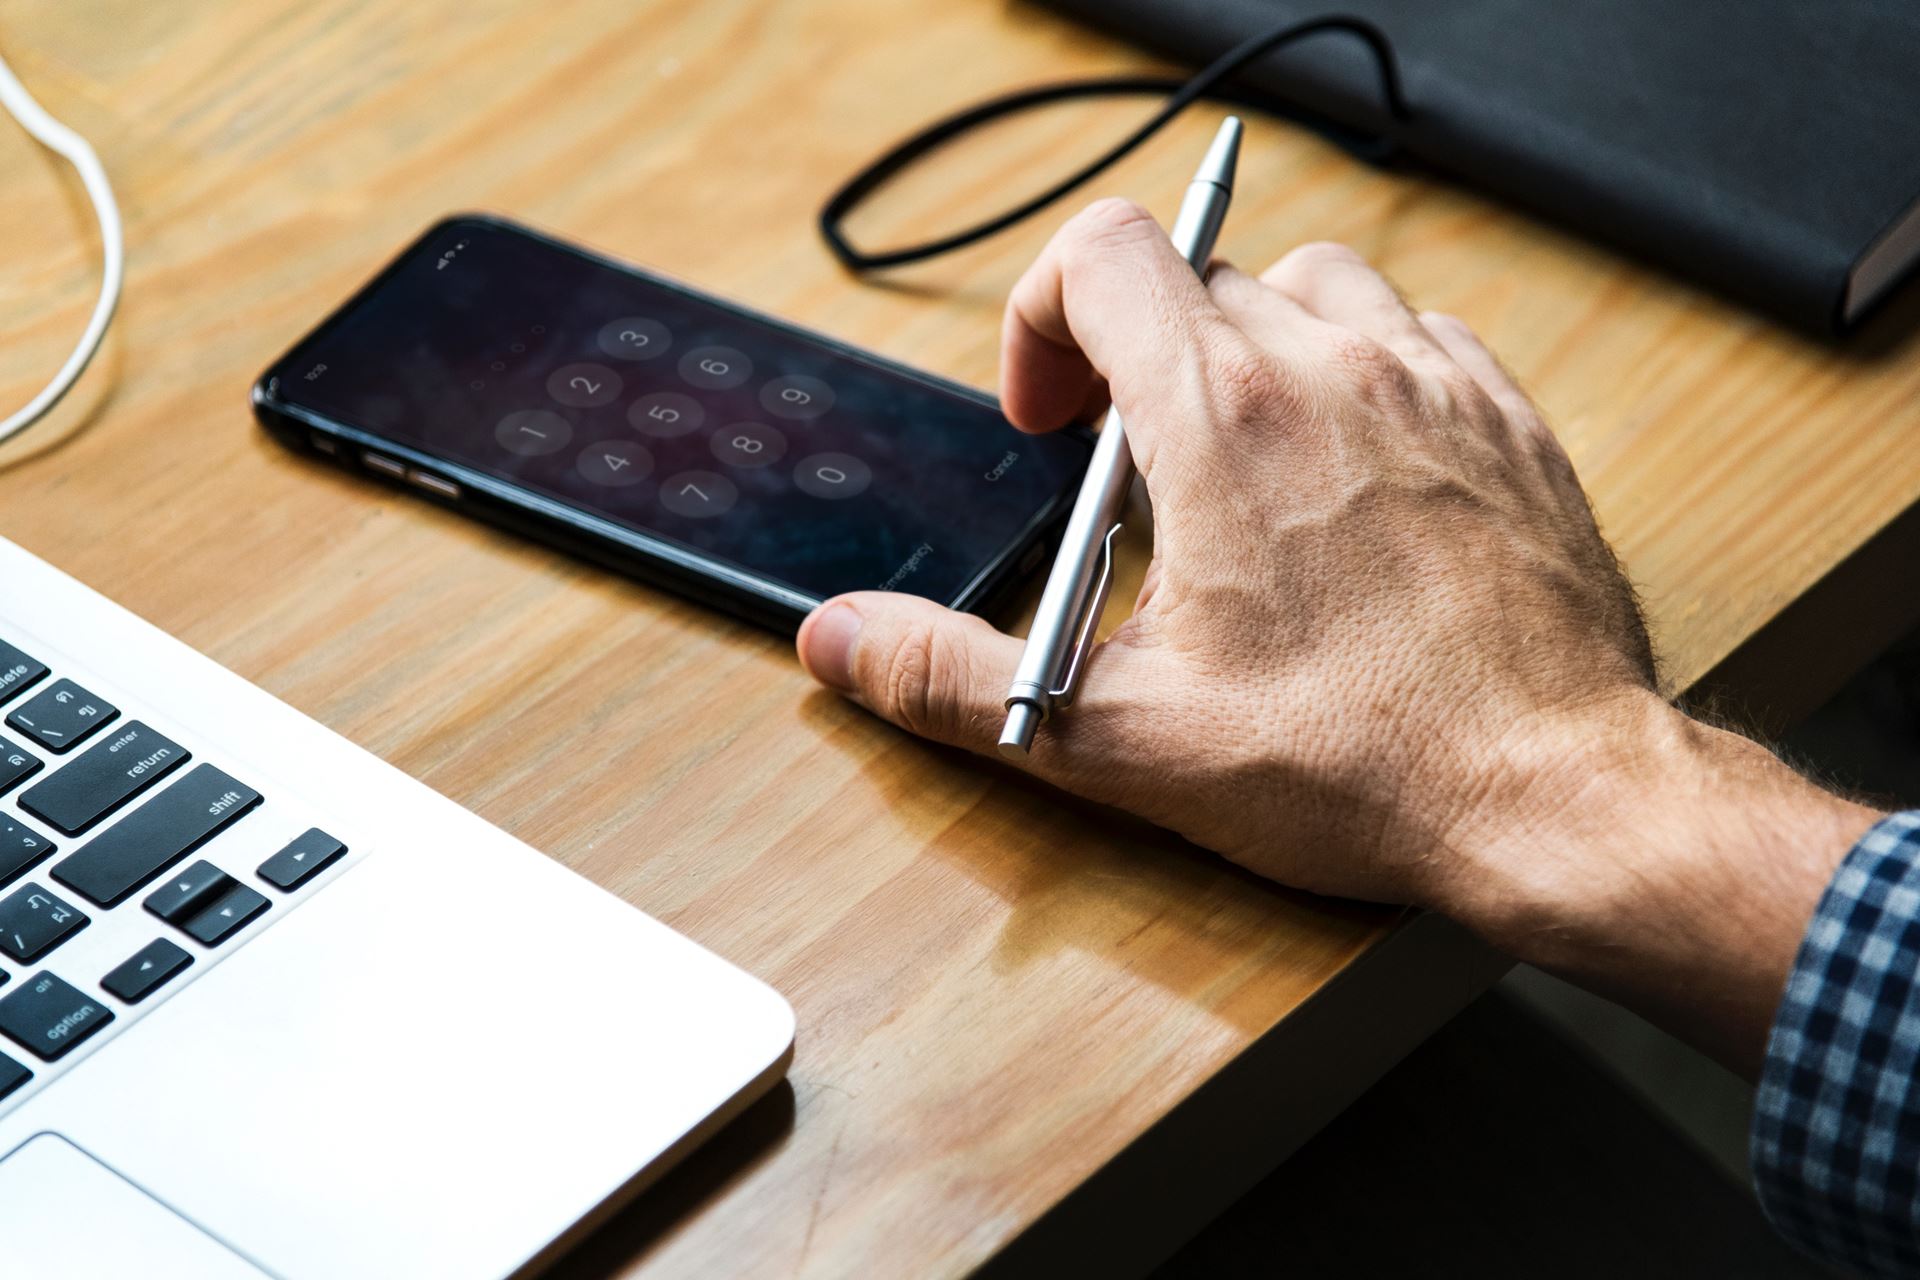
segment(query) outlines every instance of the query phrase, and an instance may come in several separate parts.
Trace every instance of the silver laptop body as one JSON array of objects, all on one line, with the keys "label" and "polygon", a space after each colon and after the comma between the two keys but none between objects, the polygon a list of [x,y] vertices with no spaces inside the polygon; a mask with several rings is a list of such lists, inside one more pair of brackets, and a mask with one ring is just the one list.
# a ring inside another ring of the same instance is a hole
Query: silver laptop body
[{"label": "silver laptop body", "polygon": [[[792,1047],[793,1014],[774,991],[7,542],[0,539],[0,640],[48,670],[0,689],[0,780],[38,758],[40,764],[0,793],[0,840],[51,842],[50,854],[0,850],[0,1051],[14,1085],[0,1101],[0,1271],[9,1277],[493,1277],[537,1268],[594,1212],[616,1203],[783,1075]],[[76,826],[123,789],[132,797],[71,836],[46,819]]]}]

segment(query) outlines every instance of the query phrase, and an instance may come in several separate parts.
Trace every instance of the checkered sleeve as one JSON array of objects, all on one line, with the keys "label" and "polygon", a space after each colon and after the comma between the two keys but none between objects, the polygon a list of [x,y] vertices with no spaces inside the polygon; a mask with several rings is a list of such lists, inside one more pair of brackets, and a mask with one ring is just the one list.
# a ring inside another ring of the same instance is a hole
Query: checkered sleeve
[{"label": "checkered sleeve", "polygon": [[1796,959],[1771,1033],[1755,1104],[1749,1152],[1762,1208],[1778,1230],[1813,1255],[1878,1276],[1920,1276],[1920,1094],[1915,1075],[1920,1056],[1920,809],[1886,818],[1867,833],[1841,863],[1814,914]]}]

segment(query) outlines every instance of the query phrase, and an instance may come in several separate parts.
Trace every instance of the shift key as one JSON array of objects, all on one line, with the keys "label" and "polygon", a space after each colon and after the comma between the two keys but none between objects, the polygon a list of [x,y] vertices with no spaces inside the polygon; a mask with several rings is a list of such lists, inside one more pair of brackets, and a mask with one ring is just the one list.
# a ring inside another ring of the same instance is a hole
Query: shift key
[{"label": "shift key", "polygon": [[211,765],[201,764],[191,770],[118,823],[51,868],[50,876],[100,906],[112,907],[260,804],[261,795]]},{"label": "shift key", "polygon": [[21,794],[20,806],[66,835],[76,835],[100,821],[189,759],[186,749],[137,720],[117,728],[71,762]]}]

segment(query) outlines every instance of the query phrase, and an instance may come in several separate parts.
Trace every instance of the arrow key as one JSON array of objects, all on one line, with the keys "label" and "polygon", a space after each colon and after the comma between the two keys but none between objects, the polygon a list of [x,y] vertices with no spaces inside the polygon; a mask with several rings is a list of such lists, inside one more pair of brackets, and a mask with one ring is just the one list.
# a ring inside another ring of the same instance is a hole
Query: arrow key
[{"label": "arrow key", "polygon": [[269,899],[246,884],[236,884],[232,889],[189,919],[181,926],[188,935],[207,947],[216,945],[270,907]]},{"label": "arrow key", "polygon": [[144,902],[146,909],[167,923],[178,926],[227,893],[237,882],[217,867],[203,859],[176,873],[160,885]]},{"label": "arrow key", "polygon": [[280,890],[291,892],[342,856],[347,848],[338,840],[317,828],[311,828],[260,865],[257,872],[260,877]]},{"label": "arrow key", "polygon": [[107,993],[127,1004],[137,1003],[193,963],[191,954],[165,938],[157,938],[102,978],[101,985]]}]

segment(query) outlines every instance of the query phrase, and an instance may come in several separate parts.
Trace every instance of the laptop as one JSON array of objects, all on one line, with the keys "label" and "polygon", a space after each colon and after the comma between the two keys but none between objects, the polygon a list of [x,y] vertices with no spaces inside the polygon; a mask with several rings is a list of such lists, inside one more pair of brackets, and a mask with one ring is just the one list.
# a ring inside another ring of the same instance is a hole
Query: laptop
[{"label": "laptop", "polygon": [[0,1273],[12,1278],[496,1277],[537,1271],[579,1233],[783,1076],[792,1051],[793,1013],[775,991],[317,724],[14,545],[0,539]]}]

